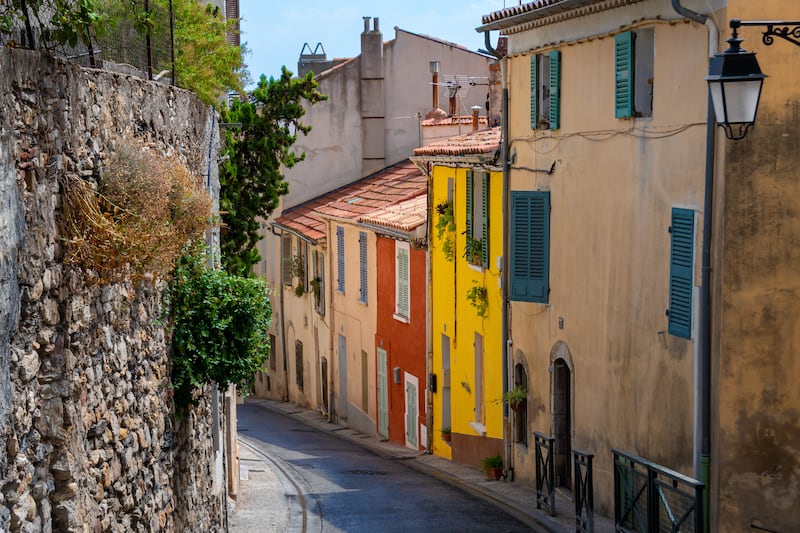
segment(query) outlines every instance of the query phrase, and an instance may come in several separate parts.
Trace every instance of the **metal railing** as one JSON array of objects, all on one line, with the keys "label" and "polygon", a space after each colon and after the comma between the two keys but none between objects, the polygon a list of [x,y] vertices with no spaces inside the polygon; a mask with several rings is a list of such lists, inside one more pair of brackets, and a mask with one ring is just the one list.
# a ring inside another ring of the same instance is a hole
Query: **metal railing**
[{"label": "metal railing", "polygon": [[576,532],[591,533],[594,531],[593,494],[593,483],[592,468],[593,454],[577,450],[573,450],[574,464],[574,495],[576,528]]},{"label": "metal railing", "polygon": [[553,454],[554,443],[556,439],[538,432],[534,432],[535,444],[535,467],[536,487],[537,509],[543,508],[549,512],[551,516],[555,516],[556,512],[555,505],[554,469]]},{"label": "metal railing", "polygon": [[703,505],[703,483],[637,456],[614,449],[613,454],[615,501],[614,510],[615,528],[617,532],[641,532],[645,533],[668,532],[689,532],[702,533],[704,512]]}]

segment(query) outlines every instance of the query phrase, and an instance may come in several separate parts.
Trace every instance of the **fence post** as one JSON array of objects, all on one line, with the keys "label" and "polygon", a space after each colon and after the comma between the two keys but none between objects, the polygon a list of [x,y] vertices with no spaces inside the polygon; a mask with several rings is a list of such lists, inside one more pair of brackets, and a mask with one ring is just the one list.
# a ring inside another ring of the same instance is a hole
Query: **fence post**
[{"label": "fence post", "polygon": [[593,477],[592,470],[593,454],[574,449],[574,482],[575,492],[574,496],[576,521],[576,532],[593,533],[594,529],[593,502]]}]

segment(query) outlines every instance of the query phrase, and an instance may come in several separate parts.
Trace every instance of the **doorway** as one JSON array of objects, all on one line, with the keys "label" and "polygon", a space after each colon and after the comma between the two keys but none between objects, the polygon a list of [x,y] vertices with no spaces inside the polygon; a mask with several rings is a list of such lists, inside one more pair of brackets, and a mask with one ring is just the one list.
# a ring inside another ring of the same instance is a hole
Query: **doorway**
[{"label": "doorway", "polygon": [[388,373],[387,362],[388,356],[387,351],[382,348],[377,348],[378,368],[378,434],[384,438],[389,438],[389,422],[388,399],[389,395],[388,390]]},{"label": "doorway", "polygon": [[572,490],[571,463],[571,371],[565,359],[559,358],[553,362],[553,395],[552,404],[554,448],[555,485]]}]

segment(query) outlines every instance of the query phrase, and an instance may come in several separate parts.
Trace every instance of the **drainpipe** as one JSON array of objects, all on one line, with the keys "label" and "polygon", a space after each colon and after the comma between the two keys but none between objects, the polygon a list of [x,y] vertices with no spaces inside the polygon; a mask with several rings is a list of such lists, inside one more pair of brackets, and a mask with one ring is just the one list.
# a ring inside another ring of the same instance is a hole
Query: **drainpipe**
[{"label": "drainpipe", "polygon": [[[699,302],[699,326],[697,336],[695,364],[695,401],[694,414],[695,420],[694,441],[694,476],[706,485],[703,492],[704,524],[704,531],[709,531],[709,506],[711,451],[710,440],[711,360],[710,281],[714,166],[716,135],[716,121],[709,92],[707,107],[706,153],[701,264],[701,286]],[[679,0],[672,0],[672,7],[679,14],[694,21],[706,25],[709,35],[709,44],[708,57],[713,57],[718,48],[718,28],[712,19],[705,15],[690,10],[681,5]]]},{"label": "drainpipe", "polygon": [[[510,180],[508,152],[508,91],[504,58],[496,49],[491,46],[490,37],[490,31],[484,31],[486,49],[500,62],[501,72],[502,103],[501,110],[502,117],[501,124],[501,149],[503,184],[503,239],[503,262],[501,274],[501,295],[502,301],[501,310],[501,331],[502,339],[501,343],[502,363],[502,391],[504,395],[509,389],[509,371],[512,341],[508,333],[508,282],[507,253],[509,245],[509,184]],[[511,438],[509,424],[504,422],[503,426],[504,438],[504,462],[507,478],[513,481],[513,469],[511,447]],[[503,417],[506,422],[509,415],[508,405],[503,401]]]}]

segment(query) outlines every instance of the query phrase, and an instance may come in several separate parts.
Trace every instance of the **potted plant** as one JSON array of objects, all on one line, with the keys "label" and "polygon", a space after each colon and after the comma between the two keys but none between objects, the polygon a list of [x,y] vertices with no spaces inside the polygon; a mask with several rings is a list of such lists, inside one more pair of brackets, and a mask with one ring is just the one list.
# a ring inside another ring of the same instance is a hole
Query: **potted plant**
[{"label": "potted plant", "polygon": [[489,479],[499,480],[502,476],[503,470],[503,458],[498,454],[491,456],[485,457],[482,462],[482,465]]},{"label": "potted plant", "polygon": [[436,223],[437,238],[441,243],[441,249],[444,256],[448,261],[453,261],[454,257],[453,235],[455,231],[455,225],[453,207],[452,203],[445,201],[441,201],[435,208],[438,215]]},{"label": "potted plant", "polygon": [[524,404],[527,400],[527,389],[522,385],[518,385],[503,395],[503,399],[514,411],[518,411]]},{"label": "potted plant", "polygon": [[451,428],[449,427],[443,427],[442,430],[442,438],[444,442],[450,442],[451,440]]},{"label": "potted plant", "polygon": [[463,257],[469,262],[474,265],[482,265],[482,249],[483,245],[481,240],[467,236]]}]

